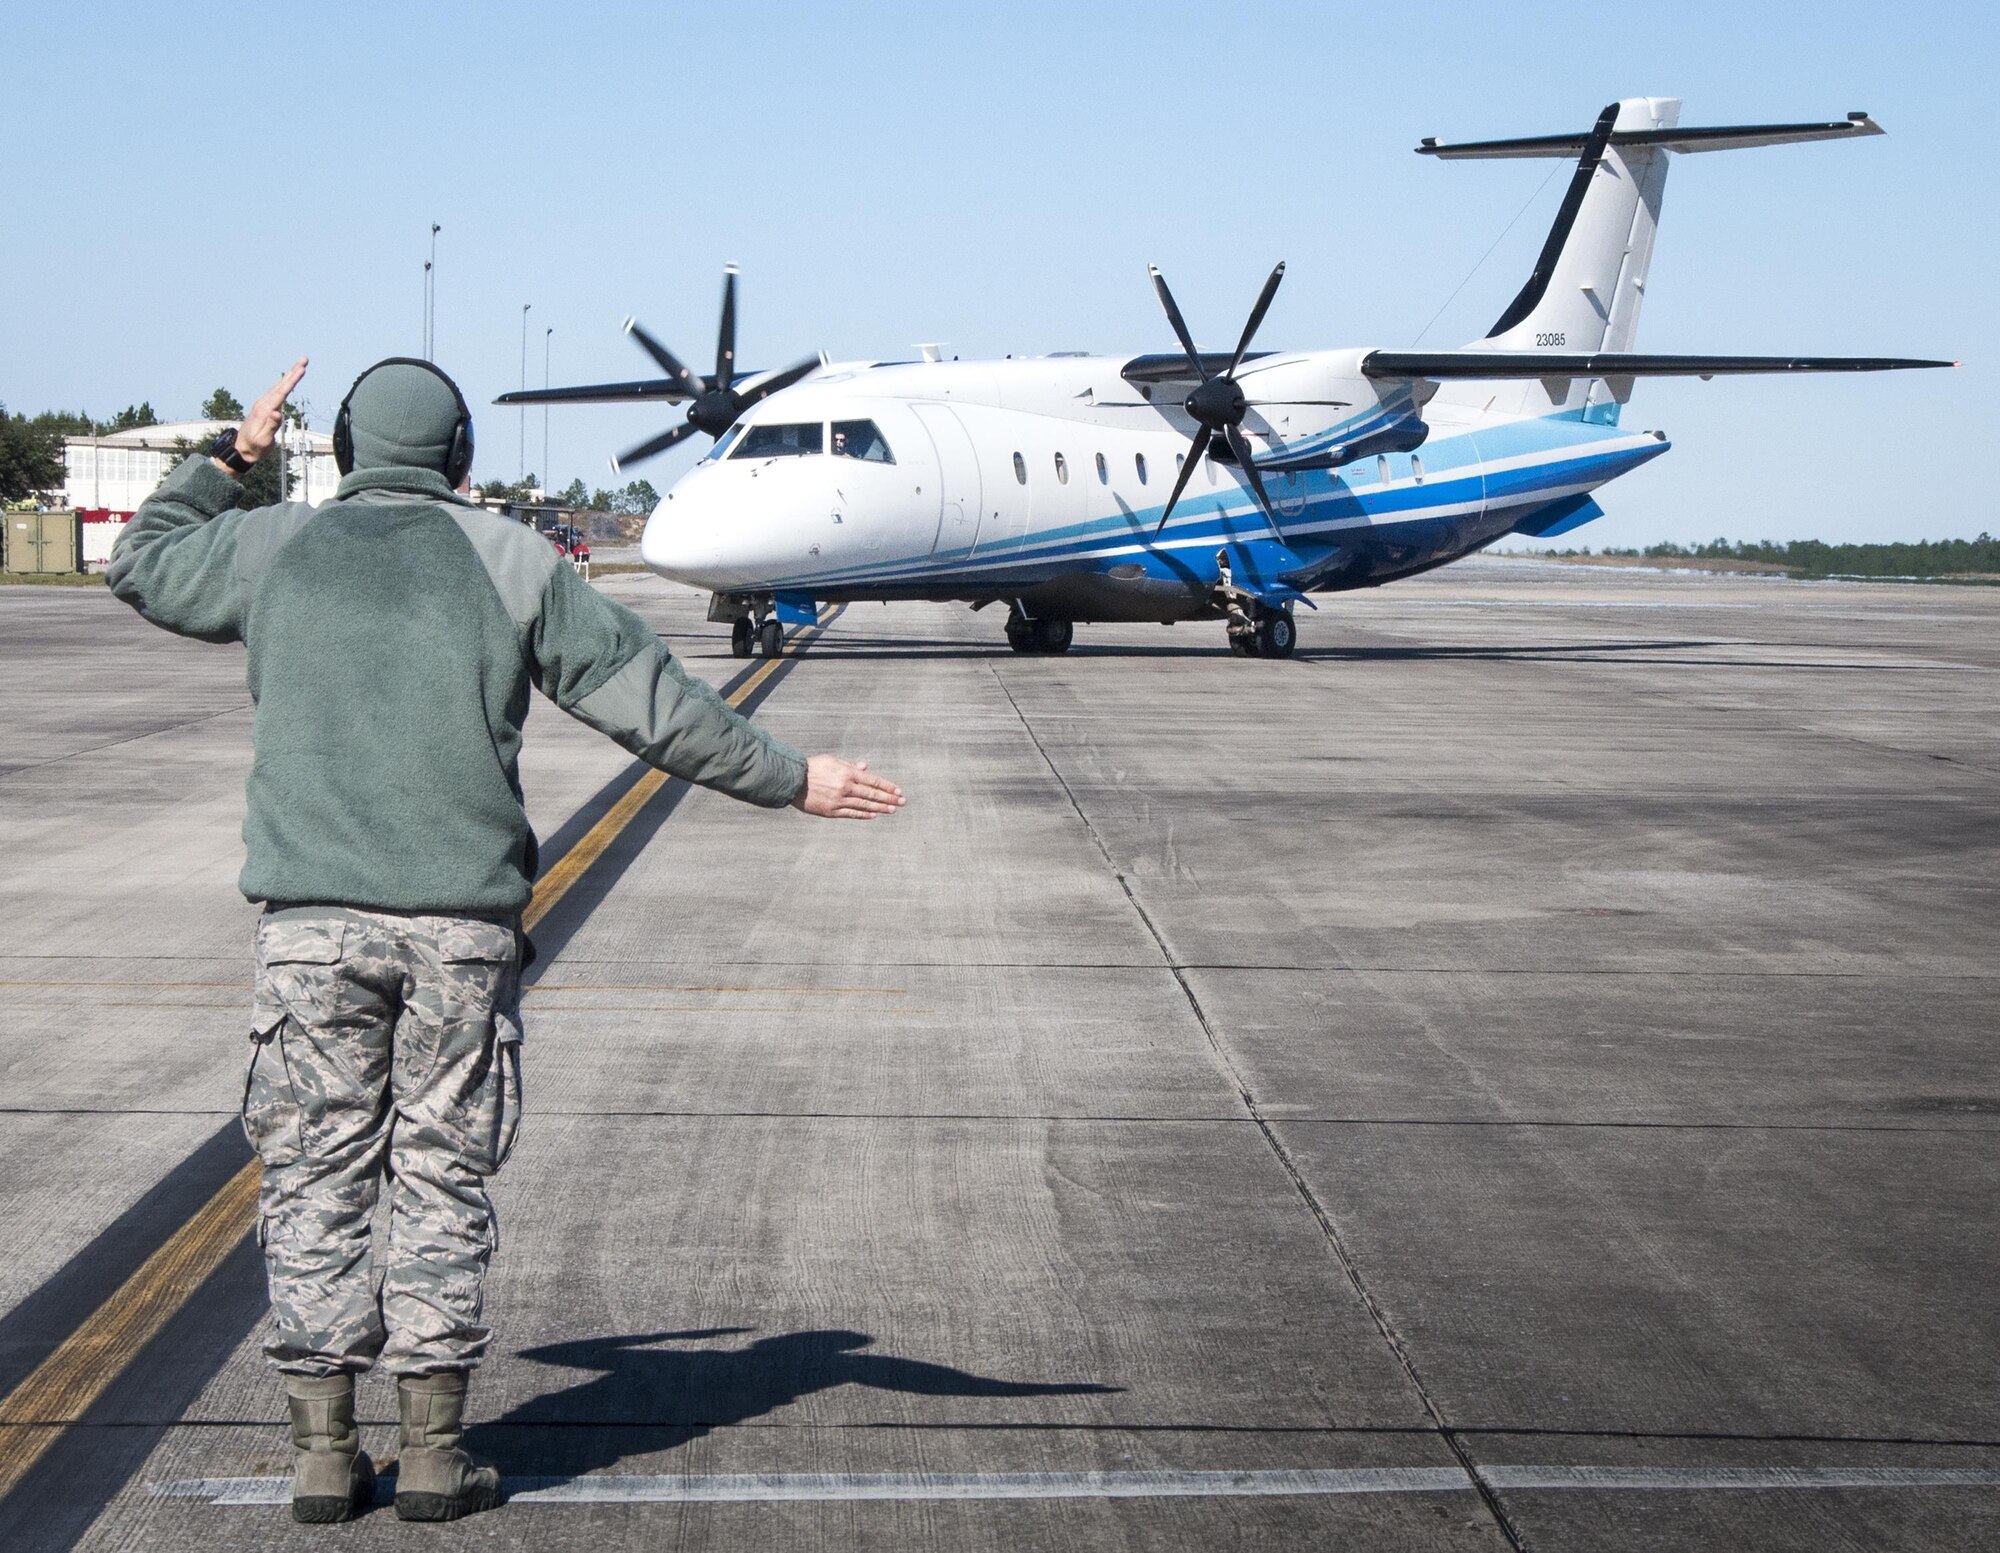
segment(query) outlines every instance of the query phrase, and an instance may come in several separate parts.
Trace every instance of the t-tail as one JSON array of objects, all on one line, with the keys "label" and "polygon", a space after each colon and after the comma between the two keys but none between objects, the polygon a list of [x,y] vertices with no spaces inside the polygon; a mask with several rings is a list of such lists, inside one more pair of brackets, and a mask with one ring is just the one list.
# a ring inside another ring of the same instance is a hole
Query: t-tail
[{"label": "t-tail", "polygon": [[1460,351],[1372,351],[1363,366],[1371,378],[1435,378],[1443,400],[1524,415],[1567,414],[1613,424],[1635,378],[1643,376],[1880,369],[1953,365],[1944,361],[1897,358],[1760,357],[1640,354],[1633,350],[1671,155],[1883,134],[1866,112],[1827,122],[1681,128],[1678,98],[1630,98],[1606,106],[1585,132],[1474,142],[1422,141],[1418,152],[1439,158],[1575,158],[1577,164],[1530,276],[1484,337]]}]

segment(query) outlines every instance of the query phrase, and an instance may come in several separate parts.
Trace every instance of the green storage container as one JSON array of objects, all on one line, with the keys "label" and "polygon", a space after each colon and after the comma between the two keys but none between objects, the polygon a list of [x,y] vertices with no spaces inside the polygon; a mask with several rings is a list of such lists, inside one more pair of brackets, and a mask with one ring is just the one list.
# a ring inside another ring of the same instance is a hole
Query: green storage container
[{"label": "green storage container", "polygon": [[4,512],[4,556],[0,556],[0,564],[6,572],[27,574],[76,573],[81,569],[80,518],[72,511]]}]

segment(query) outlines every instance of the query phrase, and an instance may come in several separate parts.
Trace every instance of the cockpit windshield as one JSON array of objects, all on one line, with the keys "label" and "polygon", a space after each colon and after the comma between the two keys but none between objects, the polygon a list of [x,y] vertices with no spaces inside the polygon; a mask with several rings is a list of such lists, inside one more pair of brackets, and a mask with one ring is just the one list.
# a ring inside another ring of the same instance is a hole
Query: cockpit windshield
[{"label": "cockpit windshield", "polygon": [[710,449],[707,457],[707,461],[717,461],[727,456],[732,446],[741,437],[743,428],[739,425],[731,425]]},{"label": "cockpit windshield", "polygon": [[851,420],[831,423],[833,455],[850,457],[872,462],[892,465],[895,461],[887,443],[874,422],[870,420]]},{"label": "cockpit windshield", "polygon": [[768,423],[744,427],[744,435],[728,456],[735,459],[769,458],[820,454],[823,450],[823,422],[807,423]]}]

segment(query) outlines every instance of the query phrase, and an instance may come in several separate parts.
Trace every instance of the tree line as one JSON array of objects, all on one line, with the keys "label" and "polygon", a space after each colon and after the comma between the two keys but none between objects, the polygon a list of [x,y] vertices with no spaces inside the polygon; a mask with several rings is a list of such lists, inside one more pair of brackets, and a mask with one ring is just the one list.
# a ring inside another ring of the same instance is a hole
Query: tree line
[{"label": "tree line", "polygon": [[648,515],[660,500],[659,494],[649,481],[637,479],[616,490],[589,490],[581,479],[575,479],[560,492],[535,495],[540,489],[537,475],[530,473],[517,482],[487,481],[477,488],[484,499],[528,504],[538,501],[567,509],[625,515]]},{"label": "tree line", "polygon": [[1598,554],[1639,558],[1731,560],[1777,566],[1804,578],[1855,577],[1943,577],[1972,574],[2000,575],[2000,540],[1983,531],[1977,538],[1905,542],[1831,544],[1817,540],[1734,542],[1721,538],[1688,547],[1667,541],[1643,548],[1606,548]]}]

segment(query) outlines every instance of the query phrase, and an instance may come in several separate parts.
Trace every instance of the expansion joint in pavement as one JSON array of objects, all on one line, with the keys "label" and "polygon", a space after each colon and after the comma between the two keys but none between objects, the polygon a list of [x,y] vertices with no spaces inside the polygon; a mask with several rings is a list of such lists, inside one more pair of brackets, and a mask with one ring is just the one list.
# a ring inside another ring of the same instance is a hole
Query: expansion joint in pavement
[{"label": "expansion joint in pavement", "polygon": [[0,781],[73,760],[99,755],[107,751],[253,710],[254,702],[243,702],[203,716],[187,719],[83,749],[76,750],[0,771]]},{"label": "expansion joint in pavement", "polygon": [[1187,974],[1116,860],[996,667],[993,675],[1026,733],[1176,981],[1219,1066],[1297,1194],[1317,1222],[1329,1250],[1398,1364],[1438,1435],[1460,1464],[1503,1537],[1517,1553],[1523,1553],[1526,1541],[1499,1498],[1441,1412],[1392,1321],[1371,1292],[1331,1216],[1260,1109],[1256,1099],[1224,1047]]}]

